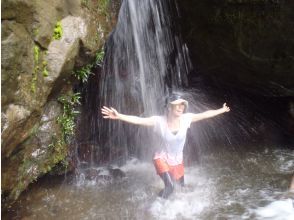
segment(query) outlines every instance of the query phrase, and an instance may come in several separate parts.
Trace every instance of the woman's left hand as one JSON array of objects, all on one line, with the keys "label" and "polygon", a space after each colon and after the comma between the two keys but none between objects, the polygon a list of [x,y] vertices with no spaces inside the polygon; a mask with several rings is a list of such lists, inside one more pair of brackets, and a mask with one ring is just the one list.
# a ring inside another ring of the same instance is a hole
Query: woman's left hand
[{"label": "woman's left hand", "polygon": [[229,112],[230,110],[230,109],[226,104],[225,102],[223,105],[223,108],[224,112]]}]

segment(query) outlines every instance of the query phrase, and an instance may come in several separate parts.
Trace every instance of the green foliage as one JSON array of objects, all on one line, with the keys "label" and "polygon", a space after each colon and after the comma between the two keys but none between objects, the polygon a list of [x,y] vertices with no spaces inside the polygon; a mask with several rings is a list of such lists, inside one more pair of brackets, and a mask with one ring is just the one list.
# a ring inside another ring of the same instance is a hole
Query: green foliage
[{"label": "green foliage", "polygon": [[94,74],[91,71],[93,67],[97,66],[101,66],[103,62],[104,56],[104,51],[102,48],[102,50],[97,52],[95,55],[95,59],[94,63],[87,64],[87,65],[77,70],[73,71],[73,75],[79,80],[80,80],[84,83],[87,82],[88,79],[91,74]]},{"label": "green foliage", "polygon": [[89,5],[89,0],[82,0],[81,3],[81,4],[83,7],[87,7],[88,9]]},{"label": "green foliage", "polygon": [[74,134],[75,124],[75,118],[79,112],[75,110],[75,106],[80,103],[80,93],[74,93],[76,94],[62,96],[57,100],[63,104],[63,115],[59,116],[57,120],[61,128],[63,140],[68,143],[70,137]]},{"label": "green foliage", "polygon": [[53,35],[53,39],[56,40],[60,40],[63,34],[63,30],[62,28],[61,21],[58,21],[55,26]]},{"label": "green foliage", "polygon": [[100,50],[102,51],[98,51],[95,56],[95,64],[99,66],[101,66],[103,62],[104,56],[104,50]]},{"label": "green foliage", "polygon": [[82,81],[83,83],[87,82],[89,75],[94,74],[91,71],[91,70],[93,66],[93,64],[87,64],[86,66],[82,67],[83,68],[77,70],[73,72],[73,74],[77,79]]}]

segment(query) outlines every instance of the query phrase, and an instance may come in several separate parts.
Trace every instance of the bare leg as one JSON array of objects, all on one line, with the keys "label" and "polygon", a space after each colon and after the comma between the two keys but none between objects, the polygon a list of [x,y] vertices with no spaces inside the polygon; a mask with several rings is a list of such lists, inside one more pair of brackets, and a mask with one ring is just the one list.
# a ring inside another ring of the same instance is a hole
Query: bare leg
[{"label": "bare leg", "polygon": [[292,179],[289,190],[290,192],[294,192],[294,177],[293,175]]}]

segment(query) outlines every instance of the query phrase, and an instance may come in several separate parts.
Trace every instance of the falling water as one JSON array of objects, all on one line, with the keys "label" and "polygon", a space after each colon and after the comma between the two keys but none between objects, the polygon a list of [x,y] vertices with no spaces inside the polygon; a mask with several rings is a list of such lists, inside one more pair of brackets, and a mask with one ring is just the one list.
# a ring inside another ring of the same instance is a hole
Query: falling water
[{"label": "falling water", "polygon": [[[106,45],[106,52],[104,66],[100,80],[98,96],[99,93],[100,105],[112,106],[122,113],[137,115],[145,117],[162,113],[165,103],[165,99],[170,89],[177,89],[183,87],[187,82],[187,75],[191,66],[186,45],[182,43],[178,28],[175,22],[177,19],[171,19],[171,15],[177,16],[176,6],[174,1],[164,0],[165,1],[147,0],[128,0],[123,2],[120,11],[117,25],[110,37]],[[137,148],[137,152],[142,148],[147,149],[154,145],[152,141],[152,137],[147,129],[141,129],[119,122],[111,122],[104,120],[100,116],[98,123],[100,128],[99,139],[100,147],[109,149],[110,161],[116,158],[111,154],[119,149],[121,155],[128,156],[131,147]]]}]

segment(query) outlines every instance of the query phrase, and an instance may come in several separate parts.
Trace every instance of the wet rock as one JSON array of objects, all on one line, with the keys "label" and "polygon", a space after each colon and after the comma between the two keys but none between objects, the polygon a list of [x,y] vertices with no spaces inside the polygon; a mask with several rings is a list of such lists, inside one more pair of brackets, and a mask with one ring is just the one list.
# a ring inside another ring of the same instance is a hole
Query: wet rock
[{"label": "wet rock", "polygon": [[97,183],[98,182],[104,181],[102,182],[106,181],[109,182],[113,180],[113,178],[111,176],[107,175],[98,175],[96,179]]},{"label": "wet rock", "polygon": [[109,170],[110,174],[114,179],[121,178],[125,177],[126,175],[121,169],[117,168],[110,168]]},{"label": "wet rock", "polygon": [[102,171],[92,168],[88,168],[90,169],[87,169],[84,171],[85,179],[91,180],[95,180],[99,175],[99,173]]},{"label": "wet rock", "polygon": [[110,181],[125,177],[126,176],[124,172],[121,169],[117,168],[89,168],[82,171],[80,172],[83,173],[85,179],[88,180],[94,180],[98,182],[103,181]]},{"label": "wet rock", "polygon": [[63,73],[67,73],[73,69],[75,60],[74,58],[77,56],[79,49],[79,43],[81,38],[85,37],[87,29],[84,19],[78,17],[68,16],[61,21],[61,25],[63,28],[63,35],[61,39],[52,41],[49,46],[47,55],[46,59],[48,62],[48,71],[51,73],[45,79],[46,83],[50,84],[54,83],[57,78]]}]

